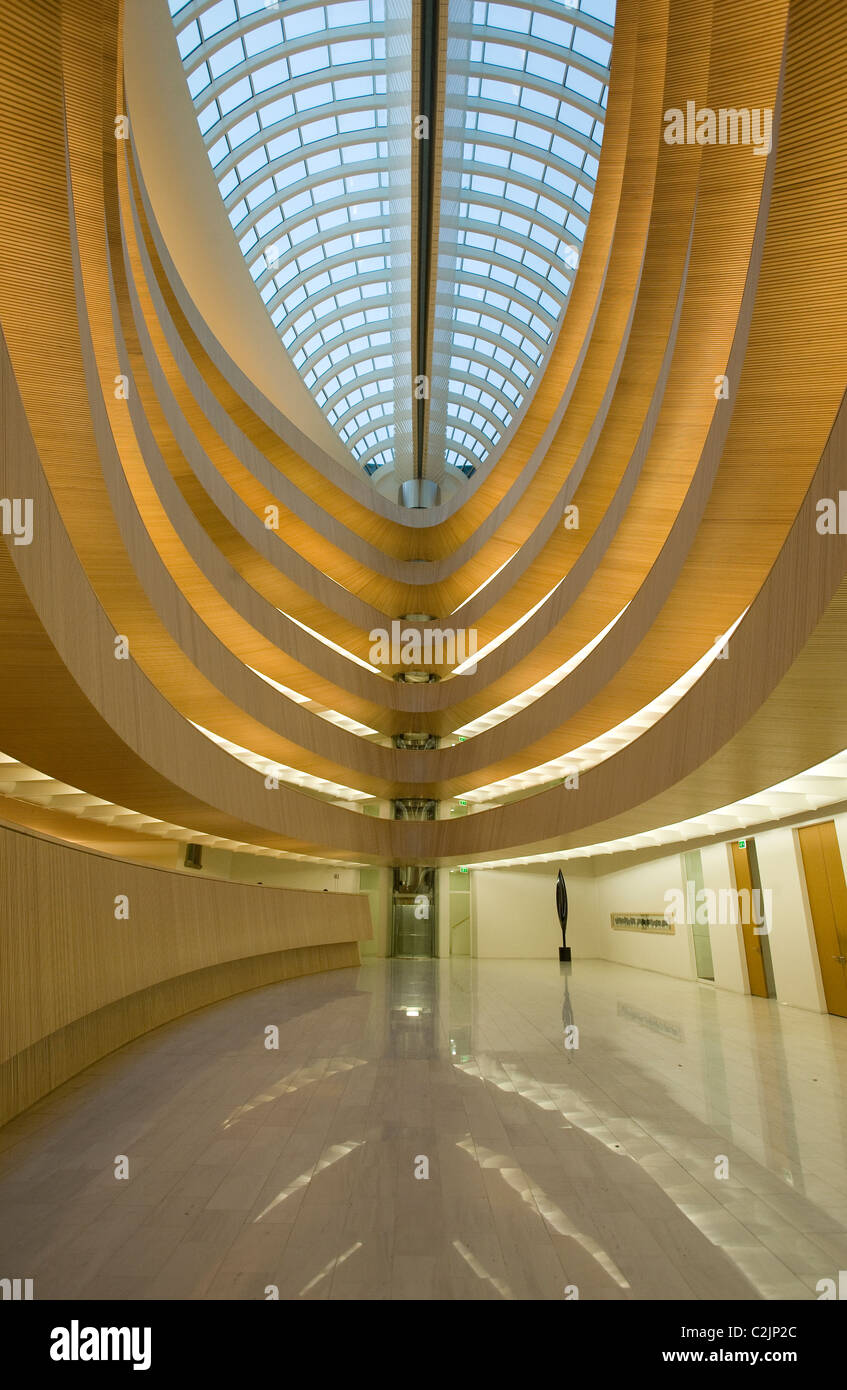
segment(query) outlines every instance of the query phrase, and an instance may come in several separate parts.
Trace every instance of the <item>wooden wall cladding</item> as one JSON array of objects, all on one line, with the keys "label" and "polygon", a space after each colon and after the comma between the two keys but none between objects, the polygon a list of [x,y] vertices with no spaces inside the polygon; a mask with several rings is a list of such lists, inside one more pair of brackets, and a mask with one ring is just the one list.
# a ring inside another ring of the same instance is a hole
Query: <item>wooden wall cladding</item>
[{"label": "wooden wall cladding", "polygon": [[359,965],[358,941],[370,939],[372,930],[367,896],[245,885],[140,865],[64,845],[45,837],[0,825],[0,1124],[85,1066],[139,1034],[195,1008],[246,989],[308,973]]},{"label": "wooden wall cladding", "polygon": [[[648,828],[730,801],[729,785],[756,790],[843,746],[844,728],[813,643],[838,627],[845,541],[815,532],[815,499],[836,494],[843,479],[847,298],[847,114],[847,8],[817,1],[751,0],[743,6],[705,6],[694,0],[628,0],[618,17],[603,155],[580,273],[546,372],[514,432],[463,494],[430,513],[403,513],[331,460],[249,382],[189,298],[156,219],[155,148],[114,139],[114,118],[140,86],[132,37],[152,14],[144,0],[5,0],[0,75],[0,136],[7,170],[0,188],[3,433],[0,491],[35,499],[37,541],[0,551],[0,636],[13,679],[0,692],[6,753],[71,786],[181,827],[273,849],[375,863],[461,859],[607,839],[609,827]],[[581,776],[579,792],[552,787],[465,818],[419,824],[364,817],[285,782],[271,792],[260,775],[204,736],[205,729],[260,756],[373,797],[459,796],[568,754],[631,719],[690,669],[745,610],[728,663],[717,661],[659,721]],[[503,639],[471,674],[413,687],[355,663],[368,657],[369,631],[407,613],[452,614],[483,641]],[[767,158],[739,146],[669,146],[662,138],[664,110],[694,105],[774,109],[774,141]],[[387,736],[413,730],[449,735],[548,677],[622,615],[554,688],[468,741],[422,753],[384,746],[298,702],[302,699]],[[812,737],[798,737],[792,711],[811,700],[824,711]],[[580,530],[564,531],[561,512],[571,500],[580,507]],[[114,634],[129,635],[131,661],[113,660]],[[158,5],[159,43],[173,40],[165,5]],[[261,520],[268,502],[280,505],[278,534]],[[116,374],[126,375],[130,399],[114,395]],[[727,750],[744,747],[744,764],[734,767]],[[165,100],[148,73],[148,100]]]}]

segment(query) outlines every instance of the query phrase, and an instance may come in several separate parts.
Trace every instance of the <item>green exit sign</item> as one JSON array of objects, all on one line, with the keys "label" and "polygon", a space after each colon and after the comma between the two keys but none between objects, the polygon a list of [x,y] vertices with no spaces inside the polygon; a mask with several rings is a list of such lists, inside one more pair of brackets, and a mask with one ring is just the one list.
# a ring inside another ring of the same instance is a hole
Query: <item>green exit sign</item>
[{"label": "green exit sign", "polygon": [[738,844],[739,848],[745,849],[746,847],[746,840],[742,839],[737,842],[739,843]]},{"label": "green exit sign", "polygon": [[469,871],[468,867],[460,867],[459,870],[460,873],[468,873]]}]

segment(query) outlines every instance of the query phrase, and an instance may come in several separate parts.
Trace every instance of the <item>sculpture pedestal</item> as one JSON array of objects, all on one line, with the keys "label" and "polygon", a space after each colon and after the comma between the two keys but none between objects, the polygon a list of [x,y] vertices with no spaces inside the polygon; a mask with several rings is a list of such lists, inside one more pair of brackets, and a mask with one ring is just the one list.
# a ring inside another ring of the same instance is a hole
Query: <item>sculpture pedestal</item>
[{"label": "sculpture pedestal", "polygon": [[571,947],[558,947],[559,961],[562,962],[571,962]]}]

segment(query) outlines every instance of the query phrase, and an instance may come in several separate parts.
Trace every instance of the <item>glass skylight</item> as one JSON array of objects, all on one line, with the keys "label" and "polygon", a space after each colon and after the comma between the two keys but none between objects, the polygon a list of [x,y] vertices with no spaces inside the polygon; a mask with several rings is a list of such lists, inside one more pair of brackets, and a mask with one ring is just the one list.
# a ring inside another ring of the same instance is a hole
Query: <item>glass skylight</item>
[{"label": "glass skylight", "polygon": [[367,473],[393,462],[396,437],[411,439],[410,359],[410,102],[411,0],[379,0],[354,0],[324,5],[258,0],[169,0],[179,48],[203,137],[227,211],[252,277],[289,354],[326,417]]},{"label": "glass skylight", "polygon": [[[412,203],[411,104],[412,0],[348,0],[324,5],[305,0],[169,0],[179,50],[204,141],[234,233],[262,299],[296,368],[329,422],[367,474],[412,457]],[[612,0],[549,0],[503,4],[449,0],[445,132],[434,326],[427,475],[438,478],[447,468],[470,475],[497,444],[539,378],[561,320],[585,235],[602,137],[614,13]]]},{"label": "glass skylight", "polygon": [[448,71],[429,447],[430,467],[440,454],[447,465],[470,476],[495,447],[539,379],[562,319],[578,266],[593,196],[607,100],[614,3],[582,0],[580,6],[551,0],[501,4],[451,0],[447,56]]}]

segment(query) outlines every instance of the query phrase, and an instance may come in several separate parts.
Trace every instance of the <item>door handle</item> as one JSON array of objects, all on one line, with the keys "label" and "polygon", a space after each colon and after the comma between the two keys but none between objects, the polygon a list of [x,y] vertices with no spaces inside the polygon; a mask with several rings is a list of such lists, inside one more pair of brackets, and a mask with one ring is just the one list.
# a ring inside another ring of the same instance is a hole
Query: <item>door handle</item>
[{"label": "door handle", "polygon": [[843,955],[834,955],[832,958],[842,964],[847,964],[847,956]]}]

